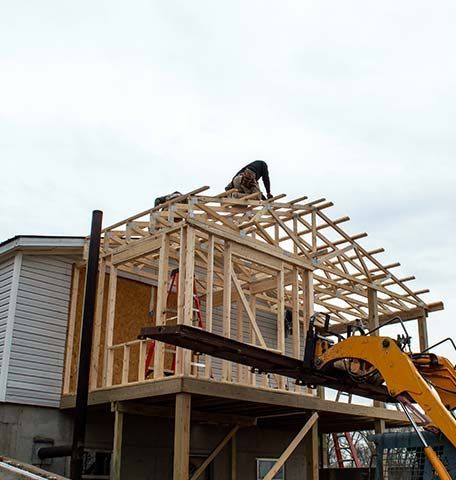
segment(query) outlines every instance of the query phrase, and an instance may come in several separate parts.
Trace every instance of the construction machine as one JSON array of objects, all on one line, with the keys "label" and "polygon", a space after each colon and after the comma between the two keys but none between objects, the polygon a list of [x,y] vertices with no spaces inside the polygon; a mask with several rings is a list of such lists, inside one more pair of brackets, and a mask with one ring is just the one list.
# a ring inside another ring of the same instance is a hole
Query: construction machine
[{"label": "construction machine", "polygon": [[[349,327],[344,335],[331,332],[329,315],[325,313],[316,313],[309,319],[304,358],[300,360],[185,325],[149,327],[142,329],[140,338],[150,338],[249,366],[258,372],[272,373],[294,378],[300,384],[314,388],[318,386],[328,387],[380,401],[399,404],[418,435],[428,459],[439,479],[452,479],[447,469],[426,440],[418,425],[428,430],[441,432],[456,450],[456,420],[454,413],[456,406],[456,369],[448,360],[431,352],[433,347],[414,354],[411,349],[411,338],[399,316],[387,323],[400,323],[403,331],[396,339],[379,335],[379,328],[368,331],[360,324]],[[452,339],[445,339],[454,345]]]}]

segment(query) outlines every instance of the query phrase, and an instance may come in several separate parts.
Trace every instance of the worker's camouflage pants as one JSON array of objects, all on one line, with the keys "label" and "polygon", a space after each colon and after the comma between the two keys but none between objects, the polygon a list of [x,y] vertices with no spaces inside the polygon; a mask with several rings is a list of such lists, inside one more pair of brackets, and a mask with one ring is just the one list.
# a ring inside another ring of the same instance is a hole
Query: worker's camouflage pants
[{"label": "worker's camouflage pants", "polygon": [[239,174],[227,185],[226,190],[228,190],[232,188],[236,188],[241,194],[250,194],[260,192],[260,189],[258,184],[256,181],[247,187],[242,181],[242,176],[243,175]]}]

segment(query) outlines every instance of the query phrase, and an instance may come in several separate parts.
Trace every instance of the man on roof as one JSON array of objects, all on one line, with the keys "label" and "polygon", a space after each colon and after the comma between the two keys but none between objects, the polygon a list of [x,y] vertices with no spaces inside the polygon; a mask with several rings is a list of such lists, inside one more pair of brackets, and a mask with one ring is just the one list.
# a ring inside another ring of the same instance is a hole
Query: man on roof
[{"label": "man on roof", "polygon": [[[255,160],[241,169],[234,177],[230,183],[226,186],[225,190],[229,190],[235,188],[241,193],[246,195],[258,192],[261,192],[258,182],[262,178],[266,191],[266,195],[268,199],[273,197],[270,190],[270,182],[268,168],[266,162],[259,160]],[[262,193],[262,200],[266,199]]]}]

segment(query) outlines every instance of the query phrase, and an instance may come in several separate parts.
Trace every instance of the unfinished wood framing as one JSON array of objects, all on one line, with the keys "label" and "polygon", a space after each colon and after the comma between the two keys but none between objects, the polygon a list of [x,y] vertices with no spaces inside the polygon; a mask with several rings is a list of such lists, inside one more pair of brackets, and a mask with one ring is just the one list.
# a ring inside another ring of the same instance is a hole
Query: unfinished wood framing
[{"label": "unfinished wood framing", "polygon": [[[360,321],[371,329],[399,316],[405,321],[418,320],[420,348],[428,347],[426,314],[444,308],[442,303],[427,303],[421,297],[427,290],[410,288],[413,276],[400,277],[393,272],[399,263],[379,261],[384,248],[366,249],[360,243],[367,233],[346,233],[348,217],[330,218],[329,211],[333,204],[323,198],[311,200],[304,196],[286,202],[283,195],[262,202],[257,195],[233,199],[228,191],[212,197],[206,194],[207,187],[202,187],[159,206],[137,214],[104,229],[102,235],[90,383],[90,392],[167,381],[169,376],[205,380],[213,385],[236,384],[256,390],[292,390],[294,394],[309,395],[308,389],[293,385],[287,378],[251,371],[245,367],[156,342],[149,371],[145,372],[145,363],[152,341],[138,340],[139,328],[129,331],[121,328],[125,319],[119,316],[120,306],[125,302],[122,281],[127,278],[147,289],[146,295],[128,295],[129,302],[139,297],[144,304],[144,325],[186,324],[195,326],[297,358],[302,357],[309,317],[316,311],[330,314],[332,331],[344,333],[346,327]],[[79,276],[84,269],[84,261],[74,271],[63,390],[65,396],[74,393],[75,351],[79,346],[77,308],[81,284]],[[169,301],[170,272],[177,268],[180,274]],[[286,309],[292,311],[292,332],[286,333],[284,319]],[[195,290],[202,306],[199,313],[194,296]],[[182,397],[179,404],[186,408]],[[186,450],[182,442],[178,448]]]}]

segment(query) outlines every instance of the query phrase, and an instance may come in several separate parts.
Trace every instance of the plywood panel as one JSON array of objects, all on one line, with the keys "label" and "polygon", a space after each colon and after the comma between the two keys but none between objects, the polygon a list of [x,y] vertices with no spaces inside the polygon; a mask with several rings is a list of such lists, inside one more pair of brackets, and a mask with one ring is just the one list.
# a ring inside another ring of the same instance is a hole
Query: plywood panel
[{"label": "plywood panel", "polygon": [[[117,285],[115,323],[113,345],[136,339],[142,327],[155,325],[155,319],[149,315],[149,307],[152,289],[155,287],[119,276]],[[74,347],[72,353],[70,392],[75,392],[77,380],[77,368],[79,349],[83,304],[85,271],[81,271],[82,280],[79,286],[77,300],[77,306]],[[103,304],[103,312],[101,333],[100,338],[99,371],[97,382],[97,386],[101,386],[103,372],[105,367],[103,364],[104,360],[104,347],[106,328],[107,298],[109,275],[105,274],[105,292]],[[134,346],[130,353],[130,364],[129,381],[137,380],[139,348]],[[122,368],[123,351],[120,349],[115,355],[113,384],[120,383]]]}]

